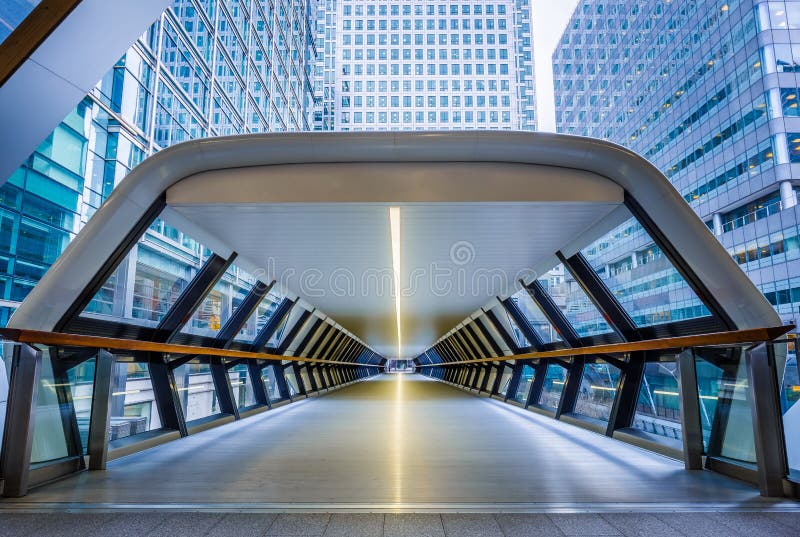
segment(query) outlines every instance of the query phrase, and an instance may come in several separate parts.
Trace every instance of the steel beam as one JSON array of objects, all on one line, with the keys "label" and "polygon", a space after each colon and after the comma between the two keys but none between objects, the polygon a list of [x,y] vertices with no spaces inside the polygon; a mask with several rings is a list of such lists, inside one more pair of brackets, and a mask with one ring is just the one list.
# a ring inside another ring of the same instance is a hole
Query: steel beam
[{"label": "steel beam", "polygon": [[248,372],[252,386],[255,400],[258,405],[271,407],[271,403],[269,399],[265,383],[262,376],[263,368],[263,364],[256,360],[248,360],[247,364],[248,368]]},{"label": "steel beam", "polygon": [[316,337],[316,341],[320,341],[320,339],[326,335],[328,330],[332,326],[321,319],[317,317],[300,343],[293,352],[294,356],[301,356],[312,340]]},{"label": "steel beam", "polygon": [[686,470],[703,470],[702,458],[704,449],[701,422],[701,417],[696,367],[694,354],[692,349],[686,349],[676,357],[676,363],[678,368],[681,424],[682,435],[684,464]]},{"label": "steel beam", "polygon": [[113,379],[115,356],[104,350],[99,350],[96,355],[94,380],[87,451],[89,457],[88,470],[106,470],[111,412]]},{"label": "steel beam", "polygon": [[642,338],[634,322],[593,268],[583,255],[579,252],[567,259],[560,251],[555,254],[566,268],[610,326],[624,341],[638,341]]},{"label": "steel beam", "polygon": [[484,315],[487,320],[499,334],[513,354],[519,354],[521,350],[513,336],[507,332],[505,328],[492,310],[485,310]]},{"label": "steel beam", "polygon": [[42,357],[41,352],[26,344],[14,344],[10,362],[11,369],[4,430],[2,442],[2,458],[0,458],[0,471],[4,480],[3,497],[19,497],[27,495],[29,485],[30,467],[38,391]]},{"label": "steel beam", "polygon": [[224,274],[236,257],[236,253],[232,253],[228,260],[216,254],[211,255],[180,295],[159,323],[152,336],[152,341],[161,342],[166,342],[172,339],[190,319],[192,315],[200,306],[205,298]]},{"label": "steel beam", "polygon": [[163,428],[178,430],[183,437],[188,435],[185,420],[174,377],[174,372],[165,361],[161,354],[152,355],[148,363],[155,401],[157,406]]},{"label": "steel beam", "polygon": [[630,427],[632,424],[638,403],[639,393],[646,363],[647,353],[644,351],[632,353],[624,368],[620,368],[620,375],[606,430],[606,436],[612,436],[615,430]]},{"label": "steel beam", "polygon": [[263,327],[256,336],[251,346],[251,352],[260,352],[263,347],[267,344],[286,317],[295,305],[296,301],[284,298]]},{"label": "steel beam", "polygon": [[526,286],[521,280],[521,282],[526,290],[548,320],[560,335],[563,341],[570,347],[580,347],[580,337],[559,307],[555,303],[538,280],[535,280]]},{"label": "steel beam", "polygon": [[505,299],[507,300],[500,301],[504,308],[525,337],[531,346],[538,351],[544,350],[544,343],[543,341],[535,330],[530,324],[516,303],[510,298]]},{"label": "steel beam", "polygon": [[276,283],[274,279],[271,283],[267,284],[257,280],[253,286],[237,308],[222,327],[218,333],[215,339],[214,345],[223,348],[229,348],[235,337],[244,326],[258,307],[262,300]]},{"label": "steel beam", "polygon": [[277,354],[283,355],[287,351],[291,344],[312,314],[312,312],[308,310],[304,310],[289,331],[283,338],[277,349]]},{"label": "steel beam", "polygon": [[228,370],[225,366],[222,359],[218,357],[212,357],[210,361],[210,370],[221,413],[231,415],[236,419],[240,419],[238,408],[233,391]]}]

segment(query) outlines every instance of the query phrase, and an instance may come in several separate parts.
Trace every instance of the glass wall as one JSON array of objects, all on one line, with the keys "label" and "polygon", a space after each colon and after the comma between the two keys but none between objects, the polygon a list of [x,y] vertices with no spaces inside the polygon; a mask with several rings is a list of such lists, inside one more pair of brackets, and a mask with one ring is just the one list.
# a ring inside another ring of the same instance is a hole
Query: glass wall
[{"label": "glass wall", "polygon": [[675,440],[681,440],[682,436],[680,416],[680,398],[678,384],[678,374],[676,361],[668,361],[650,362],[645,365],[636,411],[634,418],[633,427],[648,433]]},{"label": "glass wall", "polygon": [[279,385],[276,378],[276,371],[275,373],[276,366],[269,365],[262,368],[262,380],[264,383],[270,402],[277,402],[283,399],[280,392]]},{"label": "glass wall", "polygon": [[701,413],[701,422],[705,449],[708,455],[719,456],[745,462],[755,462],[755,451],[749,395],[750,390],[744,358],[739,350],[731,351],[702,350],[696,353],[696,365]]},{"label": "glass wall", "polygon": [[521,404],[526,404],[535,376],[535,369],[528,365],[523,365],[521,372],[519,381],[516,392],[510,396],[515,401]]},{"label": "glass wall", "polygon": [[145,363],[117,361],[114,365],[112,380],[112,389],[110,431],[110,441],[139,434],[161,428],[161,423],[150,377],[149,366]]},{"label": "glass wall", "polygon": [[203,418],[220,413],[218,401],[210,370],[210,366],[206,364],[189,363],[180,366],[173,371],[180,402],[187,422]]},{"label": "glass wall", "polygon": [[561,337],[549,322],[543,313],[530,296],[526,290],[521,290],[511,297],[514,300],[530,325],[545,345],[552,342],[560,341]]},{"label": "glass wall", "polygon": [[577,333],[579,337],[583,337],[607,333],[612,331],[600,313],[580,286],[561,263],[538,280],[542,286],[561,310]]},{"label": "glass wall", "polygon": [[640,224],[626,211],[629,216],[628,220],[584,249],[582,253],[637,326],[642,327],[707,316],[711,314]]},{"label": "glass wall", "polygon": [[605,421],[609,420],[619,380],[620,373],[619,369],[605,362],[585,363],[583,370],[580,389],[576,400],[575,413],[591,418]]},{"label": "glass wall", "polygon": [[544,407],[552,409],[557,409],[559,404],[561,395],[566,381],[567,373],[565,368],[557,364],[549,363],[547,366],[542,392],[538,404]]},{"label": "glass wall", "polygon": [[513,374],[513,368],[507,365],[504,365],[500,382],[498,390],[498,394],[502,396],[506,396]]},{"label": "glass wall", "polygon": [[245,364],[240,364],[229,369],[229,374],[231,386],[234,396],[235,402],[238,408],[242,409],[251,407],[257,404],[251,380],[248,371],[248,366]]}]

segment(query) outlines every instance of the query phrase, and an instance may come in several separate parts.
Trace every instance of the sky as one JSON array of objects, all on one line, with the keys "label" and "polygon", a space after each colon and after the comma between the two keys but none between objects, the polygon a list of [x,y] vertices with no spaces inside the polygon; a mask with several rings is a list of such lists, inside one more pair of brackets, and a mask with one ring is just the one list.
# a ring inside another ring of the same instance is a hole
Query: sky
[{"label": "sky", "polygon": [[552,68],[552,53],[560,38],[579,0],[533,0],[533,24],[535,76],[537,99],[538,127],[540,131],[555,132],[555,119]]}]

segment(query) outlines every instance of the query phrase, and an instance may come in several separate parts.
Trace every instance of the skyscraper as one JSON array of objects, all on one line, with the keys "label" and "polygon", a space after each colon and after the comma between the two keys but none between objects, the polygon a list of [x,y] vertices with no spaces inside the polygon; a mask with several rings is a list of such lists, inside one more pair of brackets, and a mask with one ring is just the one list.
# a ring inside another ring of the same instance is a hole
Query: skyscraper
[{"label": "skyscraper", "polygon": [[[222,1],[176,0],[142,35],[55,130],[0,189],[0,326],[6,319],[126,174],[146,157],[173,144],[195,138],[255,132],[309,130],[313,120],[313,83],[315,14],[306,0],[230,0]],[[155,318],[178,286],[195,272],[209,252],[182,233],[159,222],[143,236],[138,252],[92,303],[94,313],[146,319]],[[205,325],[215,326],[215,311],[230,307],[237,299],[237,280],[250,277],[234,267],[226,279],[226,290],[218,295],[219,303],[209,304]]]},{"label": "skyscraper", "polygon": [[[695,2],[615,2],[600,0],[580,1],[553,56],[557,122],[559,132],[599,137],[619,143],[645,156],[665,174],[787,322],[800,321],[800,231],[798,227],[797,178],[800,174],[800,112],[797,105],[800,67],[800,1],[702,0]],[[660,253],[640,229],[623,226],[584,252],[617,296],[643,304],[655,294],[675,294],[677,285],[659,271]],[[670,317],[691,315],[691,300],[686,307],[658,313]]]},{"label": "skyscraper", "polygon": [[335,130],[440,130],[479,129],[536,130],[530,10],[529,0],[497,0],[468,3],[454,1],[406,0],[387,2],[372,0],[329,0],[318,2],[322,9],[319,19],[325,21],[326,52],[323,85],[324,105],[318,115],[329,126],[331,114]]}]

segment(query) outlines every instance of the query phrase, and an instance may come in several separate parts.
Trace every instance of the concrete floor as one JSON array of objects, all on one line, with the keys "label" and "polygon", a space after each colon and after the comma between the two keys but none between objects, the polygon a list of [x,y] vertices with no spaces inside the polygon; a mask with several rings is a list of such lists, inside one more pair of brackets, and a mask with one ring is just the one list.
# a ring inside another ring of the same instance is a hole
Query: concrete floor
[{"label": "concrete floor", "polygon": [[[422,511],[434,512],[457,511],[592,511],[596,512],[755,509],[781,509],[779,515],[796,516],[795,504],[776,504],[762,500],[755,488],[710,472],[686,472],[680,463],[582,429],[417,376],[382,376],[317,398],[306,400],[113,461],[105,472],[87,472],[35,489],[25,498],[0,502],[0,512],[28,508],[110,508],[195,510]],[[474,534],[466,530],[452,534]]]}]

